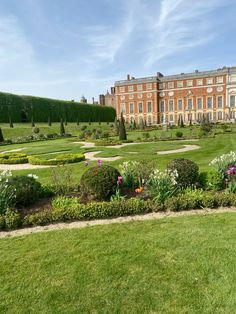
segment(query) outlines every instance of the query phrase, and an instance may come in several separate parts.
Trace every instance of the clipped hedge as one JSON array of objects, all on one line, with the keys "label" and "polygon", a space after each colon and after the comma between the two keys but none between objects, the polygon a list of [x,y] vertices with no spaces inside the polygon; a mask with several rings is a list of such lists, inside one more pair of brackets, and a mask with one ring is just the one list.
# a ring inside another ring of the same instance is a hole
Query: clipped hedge
[{"label": "clipped hedge", "polygon": [[9,123],[9,116],[13,123],[30,122],[32,117],[33,117],[34,122],[48,122],[49,120],[52,122],[59,122],[62,117],[64,121],[71,122],[113,122],[116,115],[115,108],[96,105],[84,104],[77,102],[66,101],[46,98],[29,96],[21,96],[13,94],[4,93],[0,93],[0,123]]},{"label": "clipped hedge", "polygon": [[62,222],[78,220],[84,220],[101,219],[113,217],[132,215],[148,213],[154,211],[154,204],[150,201],[146,201],[138,199],[130,199],[126,201],[118,202],[119,201],[111,202],[96,202],[85,204],[80,204],[76,198],[65,198],[61,197],[59,201],[53,202],[53,210],[48,210],[34,214],[30,214],[24,217],[23,226],[32,226],[43,225],[54,222]]},{"label": "clipped hedge", "polygon": [[28,156],[24,153],[3,153],[1,154],[0,155],[0,164],[21,164],[28,163]]},{"label": "clipped hedge", "polygon": [[29,156],[29,158],[28,159],[30,164],[35,165],[58,165],[63,164],[76,163],[85,160],[85,156],[82,154],[73,154],[67,153],[69,154],[64,154],[58,155],[54,158],[50,159],[45,159],[41,157],[37,156]]}]

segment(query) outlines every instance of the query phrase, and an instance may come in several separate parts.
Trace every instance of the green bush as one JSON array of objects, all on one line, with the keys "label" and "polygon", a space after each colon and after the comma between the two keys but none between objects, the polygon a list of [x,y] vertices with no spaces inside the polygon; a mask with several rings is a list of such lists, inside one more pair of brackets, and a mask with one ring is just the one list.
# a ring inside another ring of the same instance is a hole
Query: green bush
[{"label": "green bush", "polygon": [[118,145],[122,144],[122,142],[118,140],[110,139],[106,140],[98,140],[95,142],[95,146],[109,146]]},{"label": "green bush", "polygon": [[182,158],[177,158],[170,162],[167,166],[168,169],[173,171],[176,170],[178,174],[178,176],[176,179],[177,183],[180,188],[186,188],[193,185],[197,183],[198,177],[198,173],[199,169],[198,165],[194,162],[190,160]]},{"label": "green bush", "polygon": [[17,211],[13,210],[7,209],[4,215],[4,217],[5,225],[4,225],[7,230],[10,230],[15,229],[19,227],[21,223],[20,215]]},{"label": "green bush", "polygon": [[32,204],[39,199],[39,197],[41,189],[41,184],[32,176],[34,175],[23,176],[25,175],[22,175],[18,176],[14,176],[9,179],[9,183],[11,187],[11,188],[14,192],[15,196],[14,200],[14,204],[17,206],[27,206],[31,204]]},{"label": "green bush", "polygon": [[214,170],[210,170],[212,171],[205,172],[201,172],[199,175],[199,182],[202,188],[209,190],[218,191],[224,188],[224,179],[223,179],[221,174],[218,172]]},{"label": "green bush", "polygon": [[69,154],[64,154],[58,155],[51,159],[45,159],[41,157],[37,156],[29,156],[29,158],[28,159],[30,164],[37,165],[59,165],[63,164],[76,163],[81,161],[85,159],[85,156],[82,154],[77,154],[67,153]]},{"label": "green bush", "polygon": [[4,215],[0,215],[0,230],[3,230],[5,227],[5,220]]},{"label": "green bush", "polygon": [[19,164],[28,163],[28,158],[26,154],[22,153],[4,153],[0,154],[0,164]]},{"label": "green bush", "polygon": [[84,197],[89,199],[102,200],[106,200],[110,199],[111,195],[115,194],[117,186],[117,180],[120,175],[117,169],[113,167],[105,165],[99,165],[88,169],[82,176],[80,183],[81,192]]},{"label": "green bush", "polygon": [[178,130],[175,134],[177,138],[182,138],[183,136],[183,132],[179,131]]}]

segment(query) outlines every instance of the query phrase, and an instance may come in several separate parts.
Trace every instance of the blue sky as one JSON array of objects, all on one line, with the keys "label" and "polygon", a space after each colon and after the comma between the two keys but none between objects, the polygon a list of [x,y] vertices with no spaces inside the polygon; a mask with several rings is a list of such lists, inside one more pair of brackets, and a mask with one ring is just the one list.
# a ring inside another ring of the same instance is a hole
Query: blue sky
[{"label": "blue sky", "polygon": [[22,94],[27,94],[65,99],[74,99],[79,100],[82,94],[90,100],[92,96],[96,98],[112,86],[115,80],[124,79],[128,73],[137,77],[153,75],[158,71],[164,74],[173,74],[191,71],[196,69],[204,70],[236,65],[236,25],[235,21],[236,11],[236,0],[100,0],[0,0],[0,90]]}]

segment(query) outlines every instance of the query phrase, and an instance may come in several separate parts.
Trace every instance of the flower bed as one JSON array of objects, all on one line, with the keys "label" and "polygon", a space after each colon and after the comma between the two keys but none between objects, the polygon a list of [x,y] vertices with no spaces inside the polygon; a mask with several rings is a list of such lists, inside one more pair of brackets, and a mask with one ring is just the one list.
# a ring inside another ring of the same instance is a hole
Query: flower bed
[{"label": "flower bed", "polygon": [[33,165],[59,165],[63,164],[76,163],[85,160],[85,156],[82,154],[60,154],[62,155],[57,155],[56,157],[52,159],[48,159],[37,156],[29,156],[29,163]]}]

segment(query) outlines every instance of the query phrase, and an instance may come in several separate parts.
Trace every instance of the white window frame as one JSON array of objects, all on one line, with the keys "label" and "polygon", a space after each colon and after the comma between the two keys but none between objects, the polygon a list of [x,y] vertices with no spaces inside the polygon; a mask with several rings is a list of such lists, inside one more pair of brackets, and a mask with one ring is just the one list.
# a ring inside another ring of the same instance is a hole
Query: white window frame
[{"label": "white window frame", "polygon": [[119,89],[120,93],[126,92],[125,91],[125,86],[120,86]]},{"label": "white window frame", "polygon": [[133,85],[129,85],[128,87],[128,91],[131,92],[135,91],[134,90],[134,86]]},{"label": "white window frame", "polygon": [[121,113],[126,114],[126,104],[125,103],[121,103]]},{"label": "white window frame", "polygon": [[[217,108],[222,109],[223,109],[224,105],[224,99],[223,95],[218,95],[217,98]],[[222,104],[220,108],[219,106],[219,100],[218,100],[221,96],[222,100]]]},{"label": "white window frame", "polygon": [[174,87],[174,82],[168,82],[168,86],[167,84],[168,88],[169,89],[173,89]]},{"label": "white window frame", "polygon": [[[193,109],[193,98],[187,98],[187,109],[188,111],[192,111]],[[192,105],[190,110],[189,108],[189,102],[191,99],[191,103]]]},{"label": "white window frame", "polygon": [[216,83],[220,84],[224,82],[224,77],[222,76],[218,76],[220,77],[216,77]]},{"label": "white window frame", "polygon": [[143,89],[143,88],[142,84],[138,84],[140,85],[137,85],[137,91],[142,91]]},{"label": "white window frame", "polygon": [[182,88],[184,86],[184,82],[182,81],[177,81],[177,86],[178,88]]},{"label": "white window frame", "polygon": [[[177,101],[177,106],[178,110],[177,108],[178,111],[183,111],[184,105],[184,99],[182,98],[178,98]],[[180,99],[182,103],[182,109],[179,108],[179,103]]]},{"label": "white window frame", "polygon": [[[139,114],[143,114],[143,102],[138,102],[138,112]],[[140,103],[141,105],[142,110],[140,113]]]},{"label": "white window frame", "polygon": [[[153,102],[149,101],[147,103],[147,113],[152,113],[152,109],[153,111],[152,107],[152,103]],[[151,104],[151,111],[148,111],[148,105]]]},{"label": "white window frame", "polygon": [[212,85],[214,83],[214,79],[212,78],[207,78],[206,81],[207,86],[208,85]]},{"label": "white window frame", "polygon": [[[207,100],[206,105],[207,111],[209,109],[213,109],[214,105],[213,98],[212,96],[207,96],[207,97],[206,101]],[[212,101],[211,105],[213,106],[209,107],[208,105],[208,99],[211,99]]]},{"label": "white window frame", "polygon": [[[135,103],[131,102],[129,104],[129,112],[130,114],[134,114],[134,104]],[[133,111],[131,113],[131,105],[133,105]]]},{"label": "white window frame", "polygon": [[152,88],[152,83],[146,83],[146,88],[147,90],[151,90]]},{"label": "white window frame", "polygon": [[193,80],[187,80],[187,87],[192,87],[193,85]]},{"label": "white window frame", "polygon": [[[168,102],[168,112],[174,112],[174,99],[169,99]],[[173,110],[170,110],[170,102],[172,102]]]},{"label": "white window frame", "polygon": [[203,84],[203,79],[197,79],[197,86],[202,86]]},{"label": "white window frame", "polygon": [[[197,97],[196,100],[196,110],[203,110],[203,97]],[[198,99],[201,99],[201,108],[198,107]]]}]

